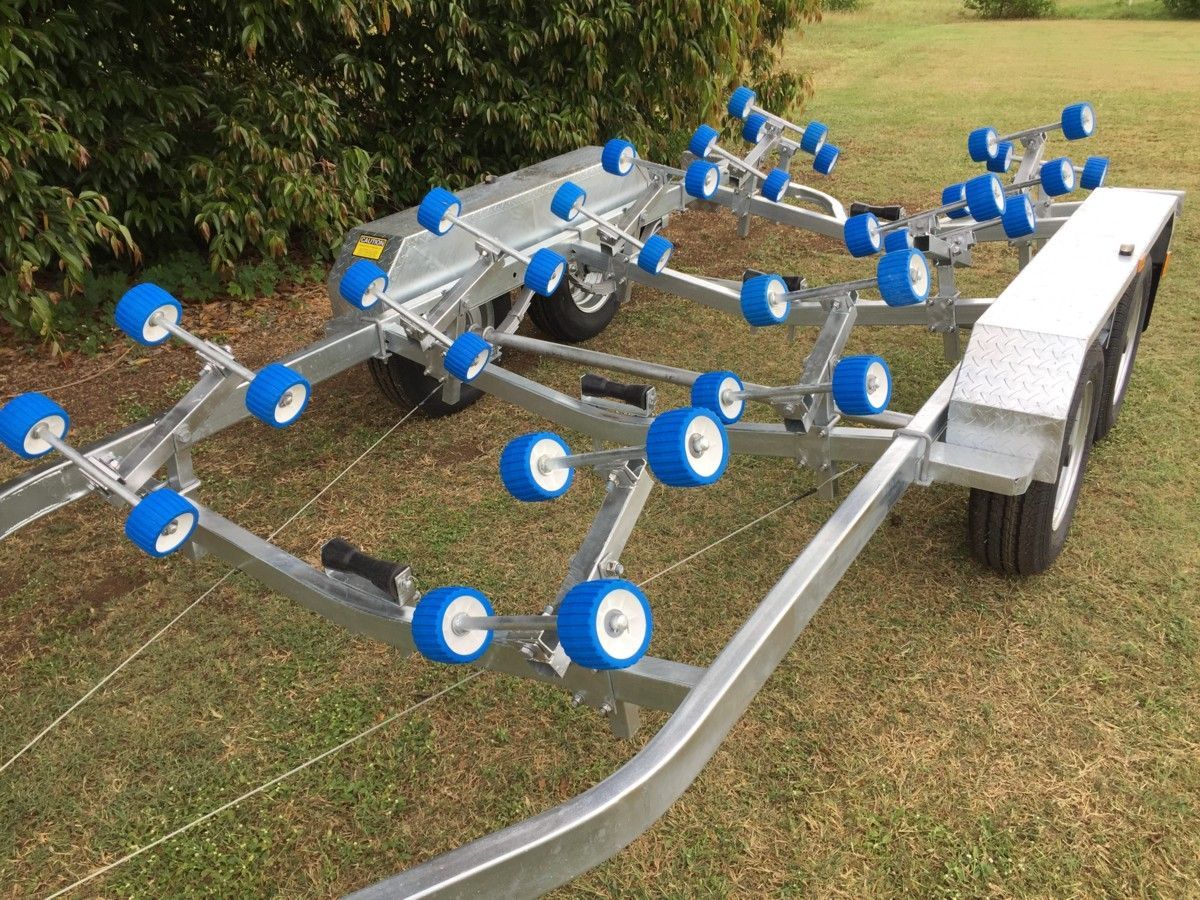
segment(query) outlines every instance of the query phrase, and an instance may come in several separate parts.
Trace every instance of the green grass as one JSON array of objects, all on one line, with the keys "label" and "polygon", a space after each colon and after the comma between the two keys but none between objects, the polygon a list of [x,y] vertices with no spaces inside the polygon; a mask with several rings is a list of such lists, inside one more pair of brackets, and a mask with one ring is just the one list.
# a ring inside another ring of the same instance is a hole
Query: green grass
[{"label": "green grass", "polygon": [[[562,896],[883,895],[1183,896],[1200,894],[1200,613],[1196,585],[1200,540],[1196,347],[1200,341],[1200,220],[1186,210],[1119,428],[1094,452],[1069,546],[1049,574],[1020,582],[994,577],[969,561],[963,544],[965,491],[943,486],[908,493],[693,787],[632,847],[561,891]],[[352,637],[238,574],[0,779],[0,880],[14,896],[45,894],[447,686],[463,675]],[[1200,24],[1063,20],[988,24],[962,18],[954,0],[874,0],[857,14],[831,16],[789,44],[782,64],[812,71],[817,91],[812,107],[845,154],[830,188],[842,198],[930,205],[944,184],[976,172],[964,153],[969,128],[1051,122],[1065,103],[1091,98],[1099,113],[1098,136],[1063,152],[1109,154],[1114,184],[1200,190],[1200,158],[1191,123],[1200,85]],[[87,892],[106,896],[327,895],[359,886],[548,807],[597,782],[632,755],[663,718],[651,713],[637,741],[616,742],[596,715],[549,688],[488,674],[294,778],[112,873]],[[504,612],[528,612],[555,588],[602,495],[587,476],[559,503],[521,507],[507,500],[494,470],[500,446],[543,421],[489,399],[450,421],[410,421],[277,538],[283,548],[314,562],[322,539],[338,534],[413,563],[424,586],[463,581],[484,587]],[[88,499],[0,543],[0,756],[5,758],[223,573],[216,561],[147,563],[121,539],[118,514]],[[265,536],[396,421],[361,368],[321,385],[306,421],[282,437],[246,423],[197,451],[203,501]],[[708,662],[834,507],[810,499],[652,583],[657,655]],[[813,336],[803,330],[796,345],[658,292],[640,290],[595,348],[687,366],[735,369],[758,382],[789,378]],[[811,486],[813,477],[783,462],[737,457],[722,483],[706,491],[654,491],[624,564],[641,580]],[[692,213],[671,226],[681,267],[729,278],[746,266],[776,266],[821,281],[864,273],[835,243],[757,222],[749,242],[736,242],[730,217]],[[140,355],[109,389],[63,395],[85,440],[179,396],[184,351]],[[855,333],[853,347],[887,355],[898,377],[895,407],[911,411],[948,370],[937,338],[906,329]],[[989,297],[1014,269],[1006,253],[984,252],[962,289]],[[321,333],[317,312],[268,337],[262,359]],[[521,361],[533,377],[569,390],[579,372],[556,363]],[[5,460],[0,479],[23,470]]]}]

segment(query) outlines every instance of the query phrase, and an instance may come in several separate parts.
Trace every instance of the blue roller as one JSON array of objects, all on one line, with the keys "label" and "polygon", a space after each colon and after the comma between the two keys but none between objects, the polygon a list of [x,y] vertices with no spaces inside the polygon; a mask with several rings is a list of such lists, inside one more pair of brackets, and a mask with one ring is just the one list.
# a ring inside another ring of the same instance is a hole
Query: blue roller
[{"label": "blue roller", "polygon": [[157,346],[170,338],[170,331],[149,321],[156,312],[176,325],[182,318],[182,307],[178,300],[162,288],[152,283],[141,283],[127,290],[117,304],[114,315],[115,323],[129,337],[143,346]]},{"label": "blue roller", "polygon": [[70,426],[69,416],[61,406],[42,393],[28,392],[14,398],[0,408],[0,441],[11,451],[24,459],[34,459],[46,455],[55,448],[39,437],[35,437],[32,433],[38,424],[43,424],[53,434],[61,439],[65,438]]},{"label": "blue roller", "polygon": [[562,220],[569,222],[579,214],[579,209],[586,201],[586,192],[583,188],[571,181],[566,181],[558,188],[551,201],[551,211]]},{"label": "blue roller", "polygon": [[885,253],[893,253],[913,249],[914,245],[914,240],[907,227],[904,227],[887,233],[884,237],[883,248]]},{"label": "blue roller", "polygon": [[1061,124],[1064,135],[1070,140],[1077,140],[1090,137],[1095,128],[1096,118],[1094,110],[1090,103],[1083,102],[1074,104],[1064,108],[1061,118]]},{"label": "blue roller", "polygon": [[740,295],[740,305],[743,316],[750,325],[759,327],[779,324],[786,319],[789,305],[784,296],[788,291],[786,283],[780,276],[767,274],[753,277],[743,282]]},{"label": "blue roller", "polygon": [[978,223],[1002,217],[1004,211],[1005,197],[1002,183],[994,174],[986,173],[968,180],[965,184],[965,194],[968,211]]},{"label": "blue roller", "polygon": [[456,195],[441,187],[435,187],[428,192],[422,200],[418,207],[417,216],[418,223],[432,233],[439,236],[445,234],[453,227],[453,223],[446,219],[447,215],[460,215],[462,206]]},{"label": "blue roller", "polygon": [[727,105],[727,109],[730,115],[740,119],[746,119],[750,112],[750,108],[756,100],[756,92],[746,86],[739,86],[732,94]]},{"label": "blue roller", "polygon": [[[574,664],[593,670],[611,670],[627,668],[637,662],[647,652],[653,631],[652,612],[645,594],[633,583],[620,579],[602,579],[579,583],[567,593],[558,609],[556,630],[563,650]],[[613,632],[614,617],[626,626],[619,634]]]},{"label": "blue roller", "polygon": [[619,176],[626,176],[632,171],[637,154],[636,148],[628,141],[621,139],[612,139],[606,143],[601,155],[602,168],[608,173]]},{"label": "blue roller", "polygon": [[881,245],[880,223],[874,213],[864,213],[847,218],[844,224],[844,241],[851,255],[855,257],[866,257],[879,252]]},{"label": "blue roller", "polygon": [[444,367],[452,376],[465,383],[471,382],[482,373],[491,357],[492,349],[491,345],[478,335],[472,332],[465,332],[456,338],[446,352],[443,361]]},{"label": "blue roller", "polygon": [[569,456],[570,448],[562,438],[555,434],[543,431],[524,435],[514,439],[507,444],[501,454],[499,466],[500,476],[505,487],[514,498],[524,502],[537,502],[555,499],[568,491],[574,481],[574,468],[553,469],[543,473],[537,466],[539,458]]},{"label": "blue roller", "polygon": [[490,646],[493,636],[491,631],[467,631],[460,634],[454,631],[453,622],[459,615],[474,616],[492,616],[494,611],[486,596],[477,590],[462,585],[434,589],[426,593],[417,604],[413,614],[411,632],[416,649],[424,656],[432,661],[450,664],[465,664],[480,658]]},{"label": "blue roller", "polygon": [[702,159],[708,156],[712,151],[719,137],[718,131],[707,124],[703,124],[696,129],[689,141],[688,149],[695,156]]},{"label": "blue roller", "polygon": [[878,414],[886,410],[891,397],[892,389],[890,371],[885,360],[875,355],[846,356],[835,367],[832,383],[834,400],[839,410],[846,415],[861,416]]},{"label": "blue roller", "polygon": [[[728,442],[724,427],[714,414],[705,409],[683,408],[666,412],[657,416],[648,429],[646,448],[647,463],[655,477],[669,487],[694,487],[710,484],[718,480],[725,471],[728,460]],[[707,443],[707,448],[700,451],[692,441],[699,434]]]},{"label": "blue roller", "polygon": [[932,280],[927,260],[920,251],[912,249],[889,252],[881,258],[877,266],[877,281],[879,289],[887,305],[895,307],[905,306],[923,302],[929,295]]},{"label": "blue roller", "polygon": [[688,195],[699,199],[709,199],[715,194],[720,184],[720,170],[718,166],[703,159],[697,159],[691,163],[685,173],[684,186]]},{"label": "blue roller", "polygon": [[1042,187],[1049,196],[1054,197],[1071,193],[1075,187],[1075,173],[1071,160],[1065,156],[1042,163],[1039,176]]},{"label": "blue roller", "polygon": [[768,119],[763,115],[759,113],[752,113],[747,117],[742,129],[742,134],[743,138],[751,143],[756,144],[761,140],[763,129],[768,124]]},{"label": "blue roller", "polygon": [[387,273],[375,263],[368,260],[358,260],[346,270],[339,282],[339,293],[346,302],[359,309],[368,309],[378,302],[377,294],[381,294],[387,290],[389,279]]},{"label": "blue roller", "polygon": [[768,173],[762,185],[761,191],[762,195],[773,202],[781,202],[784,198],[791,183],[790,174],[785,170],[777,168]]},{"label": "blue roller", "polygon": [[554,295],[562,281],[567,267],[567,261],[562,255],[548,248],[541,248],[534,253],[526,269],[523,281],[524,285],[543,297],[550,297]]},{"label": "blue roller", "polygon": [[1008,239],[1015,239],[1028,236],[1034,233],[1036,229],[1036,218],[1033,206],[1028,196],[1023,193],[1008,198],[1002,220],[1003,229]]},{"label": "blue roller", "polygon": [[971,159],[977,162],[986,162],[996,156],[998,149],[998,135],[994,128],[985,127],[976,129],[969,134],[968,141],[968,151]]},{"label": "blue roller", "polygon": [[170,488],[162,487],[143,497],[138,504],[131,509],[125,521],[124,530],[129,540],[151,557],[160,558],[175,552],[190,539],[199,521],[199,510],[187,499]]},{"label": "blue roller", "polygon": [[828,176],[832,174],[840,156],[840,149],[834,145],[827,143],[823,145],[814,158],[813,169],[820,174]]},{"label": "blue roller", "polygon": [[812,121],[806,127],[801,137],[801,148],[806,152],[815,155],[821,150],[825,143],[828,132],[828,126],[818,121]]},{"label": "blue roller", "polygon": [[674,248],[672,243],[660,235],[655,234],[648,238],[645,242],[637,257],[637,266],[649,274],[659,274],[666,268]]},{"label": "blue roller", "polygon": [[1109,166],[1109,159],[1105,157],[1089,157],[1086,161],[1082,171],[1080,185],[1083,189],[1091,191],[1103,186],[1106,179]]},{"label": "blue roller", "polygon": [[726,400],[721,396],[728,391],[744,391],[744,384],[735,373],[728,371],[715,371],[702,374],[693,384],[691,390],[691,403],[693,407],[709,410],[717,416],[723,424],[732,424],[740,420],[745,410],[745,400],[740,398]]},{"label": "blue roller", "polygon": [[304,376],[280,363],[271,363],[259,371],[248,385],[244,402],[249,412],[262,422],[276,428],[286,427],[298,419],[308,404],[311,394],[311,384]]},{"label": "blue roller", "polygon": [[[941,205],[944,206],[965,201],[965,185],[962,183],[955,183],[944,188],[941,197]],[[946,213],[952,219],[959,219],[968,217],[969,213],[964,206]]]},{"label": "blue roller", "polygon": [[1008,141],[1001,141],[998,146],[998,151],[995,157],[987,161],[986,167],[988,171],[999,174],[1007,173],[1011,167],[1013,160],[1015,149],[1013,144]]}]

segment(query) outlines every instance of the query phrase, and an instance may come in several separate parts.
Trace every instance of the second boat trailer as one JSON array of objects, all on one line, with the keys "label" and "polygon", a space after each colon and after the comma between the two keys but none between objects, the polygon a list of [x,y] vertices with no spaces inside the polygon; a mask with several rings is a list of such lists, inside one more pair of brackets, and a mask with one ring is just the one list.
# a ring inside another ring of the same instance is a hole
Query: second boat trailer
[{"label": "second boat trailer", "polygon": [[[618,737],[635,733],[643,706],[671,714],[642,750],[606,780],[561,805],[364,889],[354,896],[526,896],[546,891],[614,855],[650,826],[690,785],[906,488],[942,482],[969,487],[967,540],[976,559],[1004,575],[1027,575],[1046,570],[1064,546],[1091,446],[1114,426],[1166,264],[1182,193],[1105,187],[1108,160],[1045,159],[1048,139],[1058,131],[1074,142],[1094,133],[1096,112],[1085,102],[1066,107],[1057,122],[1001,135],[989,127],[970,133],[967,153],[988,170],[944,191],[938,205],[913,215],[897,207],[852,207],[791,177],[793,159],[811,155],[813,171],[828,176],[840,157],[821,122],[797,123],[767,111],[744,86],[727,104],[750,148],[740,155],[722,146],[715,128],[698,128],[679,167],[648,162],[626,140],[578,150],[454,194],[436,187],[418,207],[352,229],[328,278],[333,312],[325,338],[253,373],[231,351],[188,332],[178,300],[152,284],[134,286],[117,306],[117,324],[135,341],[150,347],[174,338],[191,345],[204,362],[197,385],[171,409],[81,450],[68,443],[69,415],[41,393],[22,394],[0,409],[0,441],[23,458],[62,457],[0,487],[0,539],[89,493],[128,510],[125,534],[150,556],[212,554],[350,631],[443,663],[477,666],[556,685],[606,717]],[[387,398],[440,416],[459,411],[487,392],[592,440],[581,452],[550,430],[515,437],[501,454],[499,476],[517,502],[548,502],[568,491],[578,470],[591,469],[606,482],[605,498],[562,580],[529,615],[496,616],[486,595],[464,584],[421,591],[411,566],[369,556],[341,537],[327,541],[318,570],[200,504],[191,453],[193,445],[249,415],[277,429],[299,422],[316,383],[364,362]],[[732,453],[787,458],[816,471],[822,497],[833,499],[838,474],[851,463],[870,467],[708,668],[648,655],[654,629],[651,599],[627,579],[621,557],[655,481],[683,489],[719,480]],[[637,282],[737,316],[748,327],[813,326],[818,332],[791,385],[759,385],[728,371],[690,370],[577,347],[606,327]],[[672,269],[673,246],[660,232],[672,215],[689,207],[726,208],[744,237],[756,217],[833,238],[875,268],[855,281],[824,285],[754,270],[735,282]],[[914,414],[890,410],[892,374],[882,357],[843,355],[854,326],[922,325],[943,337],[945,356],[958,364]],[[997,298],[964,298],[954,280],[979,242],[1005,242],[1017,251],[1021,271]],[[567,395],[497,365],[506,349],[557,358],[583,367],[580,396]],[[689,387],[691,406],[659,411],[655,382]],[[748,403],[771,409],[776,425],[741,421]],[[515,333],[527,315],[550,340]],[[637,383],[612,382],[597,371],[636,377]],[[1078,186],[1091,192],[1083,202],[1066,199]]]}]

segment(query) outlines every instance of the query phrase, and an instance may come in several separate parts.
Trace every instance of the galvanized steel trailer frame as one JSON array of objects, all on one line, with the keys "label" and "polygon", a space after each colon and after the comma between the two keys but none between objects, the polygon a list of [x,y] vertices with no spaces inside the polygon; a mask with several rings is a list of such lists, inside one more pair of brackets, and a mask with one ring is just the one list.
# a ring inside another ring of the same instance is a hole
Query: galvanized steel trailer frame
[{"label": "galvanized steel trailer frame", "polygon": [[[551,644],[496,640],[478,665],[558,685],[606,715],[619,736],[637,729],[639,706],[673,713],[647,746],[615,774],[569,802],[366,889],[358,896],[529,895],[561,883],[619,851],[653,822],[690,784],[890,509],[911,484],[951,483],[1015,497],[1037,480],[1054,482],[1083,351],[1100,340],[1118,302],[1140,276],[1148,279],[1151,303],[1182,194],[1101,188],[1082,204],[1045,203],[1034,241],[1048,241],[999,298],[963,299],[953,290],[953,266],[968,263],[970,242],[1005,239],[997,226],[979,222],[956,252],[938,231],[963,231],[963,222],[927,221],[925,248],[939,270],[939,293],[921,306],[893,307],[846,292],[794,305],[786,324],[822,327],[807,368],[822,371],[839,352],[853,325],[921,325],[947,336],[946,354],[956,351],[958,327],[976,326],[964,357],[914,416],[886,413],[853,427],[811,404],[777,425],[740,423],[728,426],[731,452],[785,458],[834,475],[838,462],[871,467],[708,668],[647,656],[628,669],[600,672],[571,665]],[[325,338],[284,359],[314,384],[365,360],[399,355],[442,375],[436,354],[390,310],[361,313],[338,297],[337,285],[364,237],[384,242],[378,263],[392,275],[389,299],[450,334],[479,323],[475,311],[519,284],[520,267],[491,244],[458,230],[438,238],[419,227],[410,209],[351,231],[329,281],[334,313]],[[549,196],[567,178],[587,188],[592,211],[628,230],[653,231],[694,201],[682,191],[681,170],[642,162],[623,180],[602,172],[596,148],[586,148],[461,192],[466,217],[483,232],[502,233],[523,252],[553,246],[621,294],[640,281],[734,314],[738,309],[738,283],[668,271],[655,277],[630,264],[619,243],[597,237],[595,226],[566,227],[549,213]],[[303,606],[356,633],[412,652],[411,608],[355,574],[318,570],[201,505],[200,521],[188,553],[212,553]],[[116,474],[133,492],[150,487],[165,469],[165,482],[193,497],[197,485],[190,448],[246,416],[240,380],[207,366],[196,385],[173,409],[84,449],[85,456]],[[594,439],[640,446],[651,419],[563,394],[496,366],[489,366],[473,385]],[[605,469],[610,488],[557,597],[579,582],[621,571],[620,556],[652,484],[645,462],[635,456]],[[69,461],[55,462],[0,487],[0,539],[88,493],[97,492],[117,506],[124,502]],[[753,179],[722,186],[711,201],[737,212],[744,232],[752,215],[839,238],[846,214],[840,202],[793,182],[788,196],[816,210],[755,197]],[[695,373],[511,335],[533,298],[523,289],[510,315],[487,332],[501,346],[519,347],[593,366],[686,384]],[[445,395],[452,403],[459,385],[448,378]],[[1027,377],[1013,382],[1014,363]]]}]

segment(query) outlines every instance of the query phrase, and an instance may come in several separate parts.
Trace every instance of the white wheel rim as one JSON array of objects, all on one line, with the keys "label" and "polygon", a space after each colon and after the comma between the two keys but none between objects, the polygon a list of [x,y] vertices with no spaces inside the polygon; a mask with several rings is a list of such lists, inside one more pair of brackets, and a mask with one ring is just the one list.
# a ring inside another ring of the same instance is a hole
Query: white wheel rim
[{"label": "white wheel rim", "polygon": [[631,171],[636,154],[634,148],[626,146],[622,150],[618,159],[618,169],[622,175],[627,174]]},{"label": "white wheel rim", "polygon": [[175,325],[180,321],[180,311],[174,305],[165,304],[155,309],[147,319],[142,328],[143,338],[148,342],[159,342],[169,336],[170,332],[160,323],[165,322]]},{"label": "white wheel rim", "polygon": [[276,404],[273,414],[276,422],[284,424],[293,420],[301,413],[308,391],[304,384],[295,384],[283,393]]},{"label": "white wheel rim", "polygon": [[885,404],[888,397],[890,386],[890,379],[886,367],[878,361],[874,361],[868,366],[864,380],[868,400],[873,408],[880,408]]},{"label": "white wheel rim", "polygon": [[[593,292],[588,290],[584,287],[573,287],[570,293],[576,307],[585,313],[592,313],[600,309],[609,300],[610,294]],[[571,262],[570,269],[576,282],[584,285],[597,284],[605,280],[603,273],[583,270],[577,263]],[[578,277],[580,270],[584,272],[582,278]]]},{"label": "white wheel rim", "polygon": [[703,194],[705,198],[711,197],[716,190],[719,184],[719,171],[715,166],[706,171],[703,183]]},{"label": "white wheel rim", "polygon": [[1084,455],[1087,445],[1089,427],[1092,421],[1092,410],[1095,399],[1095,381],[1091,380],[1085,386],[1084,391],[1070,435],[1070,448],[1069,455],[1059,474],[1052,516],[1052,530],[1057,531],[1063,522],[1082,471]]},{"label": "white wheel rim", "polygon": [[174,518],[163,529],[155,539],[155,548],[158,553],[167,553],[179,547],[186,539],[190,532],[196,516],[191,512],[184,512]]},{"label": "white wheel rim", "polygon": [[740,418],[746,402],[739,398],[726,398],[727,394],[743,390],[743,386],[736,378],[727,377],[721,381],[718,396],[719,406],[725,417],[734,420]]},{"label": "white wheel rim", "polygon": [[23,444],[26,453],[32,455],[44,454],[52,449],[52,445],[41,436],[46,430],[60,440],[66,435],[67,422],[61,415],[53,414],[42,418],[32,426],[26,434]]},{"label": "white wheel rim", "polygon": [[1139,290],[1139,301],[1130,308],[1124,335],[1125,344],[1118,363],[1112,398],[1112,405],[1114,409],[1118,406],[1122,399],[1126,389],[1131,368],[1138,335],[1141,325],[1143,305],[1142,295]]},{"label": "white wheel rim", "polygon": [[530,473],[536,484],[545,491],[554,492],[561,490],[568,480],[571,470],[567,468],[555,468],[544,471],[541,466],[542,462],[560,459],[567,454],[561,444],[549,438],[542,438],[536,442],[530,450],[528,460]]},{"label": "white wheel rim", "polygon": [[768,284],[766,294],[767,305],[774,319],[781,320],[787,312],[788,304],[785,298],[787,291],[786,285],[779,280],[772,278]]},{"label": "white wheel rim", "polygon": [[[628,660],[640,650],[647,633],[647,622],[644,609],[638,597],[626,588],[617,588],[608,592],[598,604],[593,624],[595,634],[602,649],[610,656],[621,661]],[[618,628],[622,621],[625,626],[623,630]]]},{"label": "white wheel rim", "polygon": [[930,274],[927,263],[923,257],[913,252],[909,259],[908,272],[910,284],[914,293],[921,298],[928,294]]},{"label": "white wheel rim", "polygon": [[490,633],[485,630],[474,630],[456,631],[453,623],[458,616],[480,617],[489,615],[487,609],[477,597],[470,595],[459,595],[446,606],[441,624],[442,636],[449,649],[455,654],[466,656],[477,652],[486,642]]},{"label": "white wheel rim", "polygon": [[724,444],[723,435],[716,421],[706,415],[697,415],[690,421],[684,436],[686,462],[696,475],[705,478],[712,476],[719,468],[724,455]]}]

